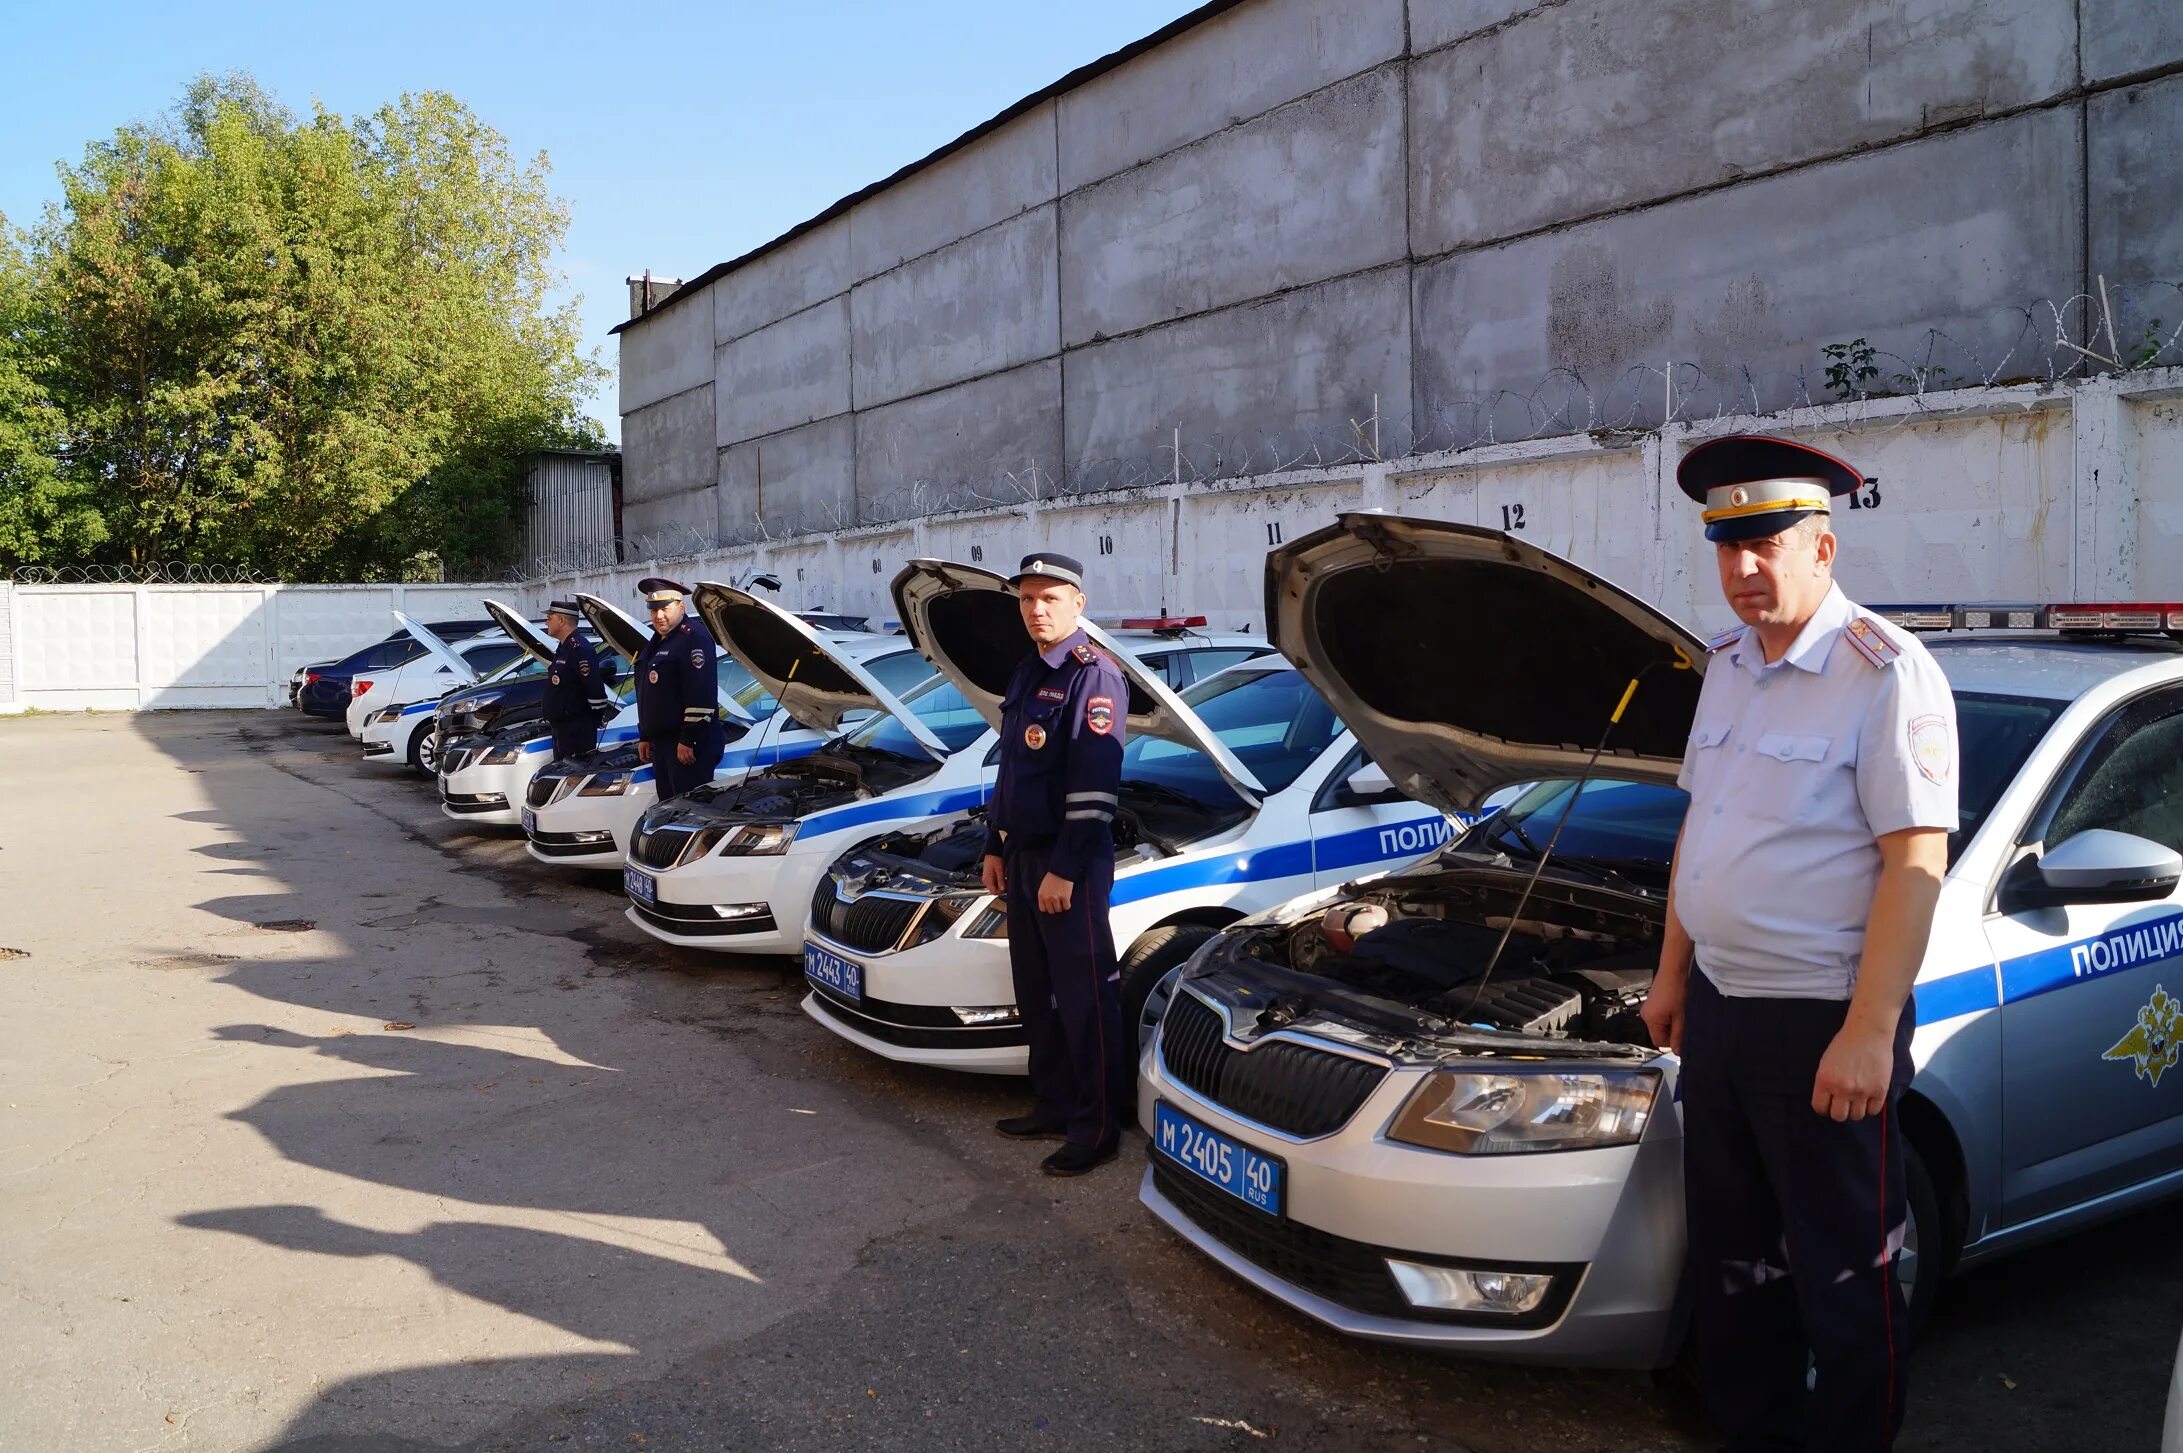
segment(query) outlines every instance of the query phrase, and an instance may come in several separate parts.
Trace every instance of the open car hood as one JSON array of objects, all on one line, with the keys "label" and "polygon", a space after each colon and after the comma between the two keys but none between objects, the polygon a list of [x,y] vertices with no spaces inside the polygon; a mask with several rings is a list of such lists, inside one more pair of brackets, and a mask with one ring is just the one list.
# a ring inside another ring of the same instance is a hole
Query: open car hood
[{"label": "open car hood", "polygon": [[692,602],[715,639],[749,669],[799,725],[831,734],[851,712],[887,711],[938,762],[950,755],[941,740],[886,687],[797,616],[744,590],[717,582],[699,581]]},{"label": "open car hood", "polygon": [[[1015,591],[1004,578],[981,567],[929,559],[912,560],[892,581],[892,598],[911,643],[954,684],[997,732],[1001,725],[1001,703],[1013,673],[1032,648],[1021,619]],[[1170,740],[1203,752],[1240,796],[1255,809],[1266,791],[1252,773],[1159,676],[1148,670],[1088,618],[1080,623],[1090,639],[1117,660],[1128,683],[1128,731]]]},{"label": "open car hood", "polygon": [[578,593],[574,598],[596,636],[631,665],[650,636],[649,628],[606,600],[593,595]]},{"label": "open car hood", "polygon": [[[1268,553],[1265,590],[1271,641],[1318,688],[1402,793],[1447,811],[1469,812],[1497,788],[1519,782],[1578,775],[1605,734],[1599,770],[1613,777],[1672,782],[1680,767],[1707,659],[1702,642],[1660,612],[1563,558],[1490,529],[1382,514],[1344,513],[1336,522]],[[1633,678],[1639,681],[1619,724],[1608,725]]]},{"label": "open car hood", "polygon": [[507,635],[533,657],[542,662],[550,663],[558,648],[557,643],[512,608],[487,598],[483,604],[488,613]]},{"label": "open car hood", "polygon": [[426,627],[412,620],[398,609],[391,613],[397,624],[424,647],[441,665],[453,673],[459,685],[468,685],[477,681],[478,675],[472,666],[440,636]]}]

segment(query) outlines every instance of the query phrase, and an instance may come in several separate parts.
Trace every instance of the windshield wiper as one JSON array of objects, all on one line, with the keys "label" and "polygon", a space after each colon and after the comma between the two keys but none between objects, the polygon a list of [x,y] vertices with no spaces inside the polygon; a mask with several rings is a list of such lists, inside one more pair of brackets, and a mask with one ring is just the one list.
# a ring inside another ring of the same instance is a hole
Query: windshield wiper
[{"label": "windshield wiper", "polygon": [[1519,820],[1515,818],[1506,805],[1497,809],[1478,824],[1475,830],[1482,834],[1482,841],[1491,842],[1504,830],[1513,833],[1519,842],[1535,857],[1541,856],[1543,851],[1530,837]]}]

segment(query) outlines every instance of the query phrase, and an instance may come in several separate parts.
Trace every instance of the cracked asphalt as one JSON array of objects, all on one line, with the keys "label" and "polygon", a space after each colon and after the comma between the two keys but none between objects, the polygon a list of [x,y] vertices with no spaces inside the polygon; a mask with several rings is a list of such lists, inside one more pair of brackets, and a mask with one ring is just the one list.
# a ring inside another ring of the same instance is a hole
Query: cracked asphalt
[{"label": "cracked asphalt", "polygon": [[[1042,1179],[1029,1149],[989,1133],[1019,1099],[1008,1082],[898,1069],[860,1055],[803,1019],[793,962],[708,956],[659,946],[622,921],[617,883],[534,865],[515,836],[448,822],[421,781],[360,765],[346,736],[282,712],[0,719],[0,951],[0,1143],[1,1447],[81,1450],[632,1450],[939,1448],[1682,1450],[1712,1446],[1673,1385],[1640,1375],[1484,1367],[1343,1341],[1240,1287],[1157,1227],[1134,1201],[1142,1139],[1126,1140],[1124,1164],[1072,1183]],[[2170,1207],[1969,1274],[1949,1286],[1919,1360],[1905,1448],[2151,1447],[2183,1302],[2183,1255]]]}]

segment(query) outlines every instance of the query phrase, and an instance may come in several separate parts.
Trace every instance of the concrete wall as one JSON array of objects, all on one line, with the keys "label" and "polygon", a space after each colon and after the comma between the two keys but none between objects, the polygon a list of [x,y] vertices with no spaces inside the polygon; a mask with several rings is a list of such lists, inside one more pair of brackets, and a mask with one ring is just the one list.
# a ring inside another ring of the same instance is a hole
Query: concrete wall
[{"label": "concrete wall", "polygon": [[2083,362],[2052,339],[2091,340],[2087,295],[2110,283],[2117,348],[2140,351],[2153,318],[2182,317],[2183,241],[2183,6],[2164,0],[1658,0],[1250,0],[1056,97],[647,317],[621,334],[628,530],[655,523],[738,539],[884,522],[950,505],[1153,482],[1173,472],[1179,431],[1184,476],[1243,473],[1349,451],[1397,453],[1607,424],[1647,428],[1668,418],[1670,390],[1631,382],[1634,369],[1706,379],[1724,408],[1767,411],[1825,398],[1823,344],[1868,339],[1888,372],[1928,365],[1939,383],[2049,376]]}]

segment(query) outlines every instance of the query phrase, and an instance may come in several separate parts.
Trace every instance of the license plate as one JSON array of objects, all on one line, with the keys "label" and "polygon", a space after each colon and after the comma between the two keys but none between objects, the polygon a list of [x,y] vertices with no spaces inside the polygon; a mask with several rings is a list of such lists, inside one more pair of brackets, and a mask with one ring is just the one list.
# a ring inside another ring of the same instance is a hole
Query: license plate
[{"label": "license plate", "polygon": [[1179,1167],[1257,1209],[1276,1216],[1282,1213],[1285,1172],[1283,1163],[1194,1121],[1162,1101],[1155,1104],[1155,1145],[1162,1154]]},{"label": "license plate", "polygon": [[535,835],[537,819],[535,810],[526,806],[522,811],[521,818],[523,828],[527,835]]},{"label": "license plate", "polygon": [[863,970],[861,965],[808,942],[804,948],[804,973],[812,982],[835,990],[852,999],[862,1001]]},{"label": "license plate", "polygon": [[633,867],[624,867],[625,890],[630,897],[649,907],[656,907],[656,880],[649,874]]}]

